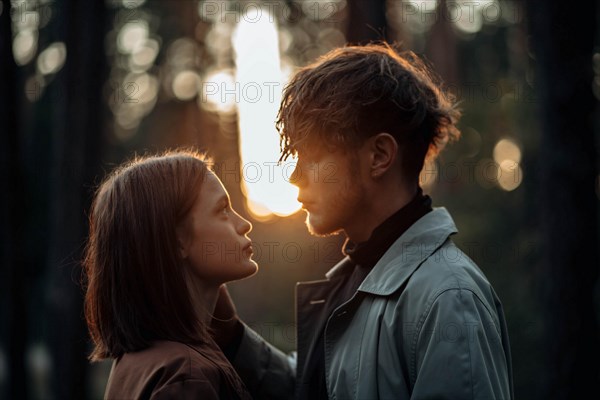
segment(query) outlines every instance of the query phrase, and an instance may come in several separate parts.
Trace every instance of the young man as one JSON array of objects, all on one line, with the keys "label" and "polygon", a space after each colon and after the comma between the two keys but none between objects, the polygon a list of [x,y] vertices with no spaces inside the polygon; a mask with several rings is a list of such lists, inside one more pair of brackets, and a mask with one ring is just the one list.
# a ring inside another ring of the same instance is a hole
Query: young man
[{"label": "young man", "polygon": [[[513,399],[511,363],[508,336],[501,303],[483,273],[449,238],[458,231],[445,208],[432,208],[429,196],[423,195],[418,182],[425,158],[433,159],[446,143],[460,136],[455,125],[459,116],[451,97],[444,93],[428,68],[411,52],[400,53],[388,45],[373,45],[338,48],[298,72],[285,90],[277,124],[282,140],[282,160],[293,154],[299,158],[292,179],[299,188],[299,199],[307,213],[307,227],[314,235],[328,235],[342,232],[348,237],[342,251],[347,256],[327,273],[324,281],[297,284],[297,359],[295,363],[260,338],[236,318],[216,328],[234,366],[256,398],[283,398],[318,399]],[[224,289],[216,314],[224,316],[234,311]]]}]

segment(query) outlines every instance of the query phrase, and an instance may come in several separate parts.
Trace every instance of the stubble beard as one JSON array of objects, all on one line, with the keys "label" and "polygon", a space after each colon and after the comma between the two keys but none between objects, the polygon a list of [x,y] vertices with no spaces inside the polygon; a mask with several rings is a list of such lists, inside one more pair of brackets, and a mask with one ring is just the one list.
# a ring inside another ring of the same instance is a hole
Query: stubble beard
[{"label": "stubble beard", "polygon": [[321,205],[321,215],[317,216],[308,212],[305,222],[308,230],[311,235],[319,237],[325,237],[340,234],[359,211],[364,199],[364,190],[360,181],[356,182],[351,182],[347,179],[343,189],[339,191],[339,196],[335,198],[326,205]]}]

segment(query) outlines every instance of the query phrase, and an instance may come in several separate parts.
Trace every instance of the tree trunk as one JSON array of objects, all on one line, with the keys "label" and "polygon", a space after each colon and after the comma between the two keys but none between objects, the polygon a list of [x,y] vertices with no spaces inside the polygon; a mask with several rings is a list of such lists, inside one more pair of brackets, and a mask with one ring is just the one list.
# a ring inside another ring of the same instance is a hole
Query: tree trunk
[{"label": "tree trunk", "polygon": [[593,294],[598,275],[599,258],[598,249],[597,199],[594,188],[596,176],[596,150],[593,121],[597,103],[592,92],[593,71],[592,66],[593,47],[597,24],[596,2],[588,2],[578,14],[566,15],[563,3],[528,0],[528,11],[533,37],[533,45],[537,67],[535,84],[538,89],[541,142],[539,158],[540,174],[540,205],[542,237],[542,272],[541,281],[545,326],[546,377],[544,399],[576,399],[594,397],[599,379],[599,340]]},{"label": "tree trunk", "polygon": [[440,0],[438,6],[438,16],[428,35],[426,53],[429,59],[432,63],[437,74],[439,74],[447,85],[453,87],[459,88],[457,48],[458,44],[456,34],[453,30],[451,21],[446,15],[447,0]]},{"label": "tree trunk", "polygon": [[2,132],[0,136],[0,174],[3,192],[0,196],[0,210],[2,214],[0,228],[0,319],[8,322],[0,328],[0,349],[8,354],[8,374],[5,378],[9,387],[0,387],[0,398],[28,398],[26,371],[24,360],[27,336],[27,297],[24,289],[25,271],[23,263],[24,223],[24,178],[22,174],[21,162],[19,105],[23,100],[23,91],[19,96],[17,70],[12,51],[11,1],[3,0],[0,18],[0,101],[0,121]]},{"label": "tree trunk", "polygon": [[67,57],[65,66],[52,83],[61,94],[55,102],[53,146],[52,152],[53,178],[50,230],[48,304],[49,312],[47,321],[53,361],[52,372],[52,385],[53,397],[59,399],[83,399],[87,397],[86,385],[87,355],[90,351],[82,307],[83,299],[80,283],[81,271],[80,262],[87,232],[86,217],[93,193],[92,187],[101,172],[99,166],[103,148],[103,124],[107,119],[107,110],[101,91],[107,75],[104,41],[106,33],[106,7],[102,1],[84,2],[66,0],[57,4],[57,14],[62,17],[60,37],[66,38]]},{"label": "tree trunk", "polygon": [[347,42],[354,44],[364,44],[370,41],[387,40],[394,37],[393,32],[390,32],[390,27],[387,22],[386,15],[386,0],[380,0],[368,1],[362,0],[348,0],[348,17],[346,33]]}]

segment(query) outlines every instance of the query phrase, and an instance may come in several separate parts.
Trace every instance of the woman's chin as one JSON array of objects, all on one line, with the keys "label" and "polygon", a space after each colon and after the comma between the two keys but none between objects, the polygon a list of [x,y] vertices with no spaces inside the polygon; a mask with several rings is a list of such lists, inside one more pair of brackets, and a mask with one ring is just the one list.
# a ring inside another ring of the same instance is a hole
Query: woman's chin
[{"label": "woman's chin", "polygon": [[234,279],[232,280],[240,280],[248,278],[254,275],[258,272],[258,265],[255,260],[249,259],[244,262],[242,267],[240,270],[240,274]]}]

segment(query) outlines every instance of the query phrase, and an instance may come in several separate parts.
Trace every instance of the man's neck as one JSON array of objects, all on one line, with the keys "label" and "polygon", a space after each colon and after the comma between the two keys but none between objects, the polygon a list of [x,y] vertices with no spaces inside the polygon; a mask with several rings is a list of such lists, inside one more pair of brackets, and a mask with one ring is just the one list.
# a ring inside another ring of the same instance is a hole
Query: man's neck
[{"label": "man's neck", "polygon": [[365,204],[358,210],[354,217],[343,230],[347,237],[353,242],[358,243],[366,241],[370,238],[373,231],[378,226],[411,201],[417,193],[418,186],[414,185],[409,188],[395,187],[382,187],[370,191],[371,195],[365,200]]}]

